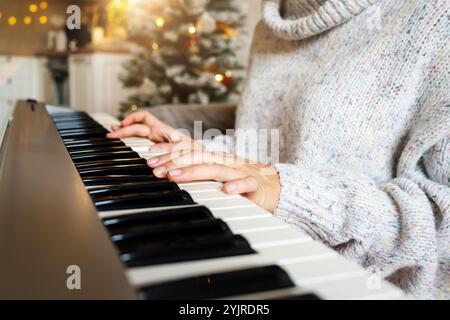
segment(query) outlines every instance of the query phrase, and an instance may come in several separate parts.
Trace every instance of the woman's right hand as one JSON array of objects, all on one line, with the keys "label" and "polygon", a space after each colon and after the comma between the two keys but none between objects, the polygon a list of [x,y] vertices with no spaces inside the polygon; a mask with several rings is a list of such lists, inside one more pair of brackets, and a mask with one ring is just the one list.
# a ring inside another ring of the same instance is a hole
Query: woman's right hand
[{"label": "woman's right hand", "polygon": [[161,121],[149,112],[143,111],[138,111],[127,116],[120,124],[111,128],[112,132],[107,135],[108,138],[117,138],[121,139],[129,137],[142,137],[147,138],[156,144],[152,146],[152,150],[157,149],[163,151],[169,152],[175,149],[200,149],[204,147],[201,144],[196,142],[189,137],[185,135],[180,131]]}]

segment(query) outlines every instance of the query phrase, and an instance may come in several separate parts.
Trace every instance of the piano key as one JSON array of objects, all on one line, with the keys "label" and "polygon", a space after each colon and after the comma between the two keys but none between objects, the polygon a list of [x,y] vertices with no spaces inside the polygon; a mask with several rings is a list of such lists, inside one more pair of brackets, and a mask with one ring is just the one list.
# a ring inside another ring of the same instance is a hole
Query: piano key
[{"label": "piano key", "polygon": [[86,132],[70,133],[62,135],[61,136],[63,142],[76,140],[79,139],[85,139],[102,138],[107,134],[104,132],[98,132],[92,131],[90,132]]},{"label": "piano key", "polygon": [[125,183],[144,183],[158,181],[162,181],[162,179],[151,176],[140,176],[118,175],[103,175],[101,176],[94,176],[86,177],[82,178],[83,182],[84,182],[85,186],[89,187],[104,186],[112,186],[119,185]]},{"label": "piano key", "polygon": [[268,233],[275,230],[286,229],[290,228],[290,226],[276,218],[269,216],[262,218],[258,218],[246,220],[238,220],[226,221],[234,233],[243,233],[262,232],[266,232]]},{"label": "piano key", "polygon": [[212,201],[226,199],[234,199],[241,198],[241,196],[240,195],[232,194],[227,194],[221,191],[209,191],[207,192],[197,192],[199,193],[194,192],[190,192],[195,201],[199,202],[206,201]]},{"label": "piano key", "polygon": [[189,277],[199,276],[210,273],[226,272],[248,268],[261,267],[274,263],[256,252],[250,255],[223,257],[207,260],[189,261],[176,264],[166,264],[151,266],[137,267],[133,267],[126,270],[126,274],[129,280],[132,285],[139,288],[148,285],[181,279]]},{"label": "piano key", "polygon": [[184,191],[174,191],[170,192],[167,192],[143,194],[136,194],[114,197],[95,198],[94,204],[99,211],[103,211],[122,210],[144,208],[150,208],[185,205],[194,204],[194,202],[188,193]]},{"label": "piano key", "polygon": [[81,177],[97,176],[108,175],[131,175],[129,176],[138,175],[144,175],[152,177],[153,175],[152,169],[145,164],[119,164],[121,165],[116,165],[109,167],[105,167],[101,166],[97,167],[84,169],[85,168],[79,169],[79,173]]},{"label": "piano key", "polygon": [[366,300],[407,299],[407,298],[402,291],[386,281],[382,280],[375,275],[367,273],[363,275],[347,279],[331,280],[313,285],[309,284],[304,285],[305,290],[311,290],[321,297],[326,300],[333,300],[337,299],[342,300],[356,299],[361,300]]},{"label": "piano key", "polygon": [[203,183],[197,182],[199,183],[185,183],[179,184],[180,188],[181,188],[191,193],[205,192],[212,191],[218,191],[222,189],[222,183],[217,182],[213,182]]},{"label": "piano key", "polygon": [[75,165],[78,171],[79,170],[93,168],[102,168],[100,167],[108,168],[113,167],[118,165],[122,165],[137,164],[146,165],[146,163],[145,159],[139,158],[134,158],[130,159],[119,159],[113,160],[97,161],[82,163],[84,162],[76,163]]},{"label": "piano key", "polygon": [[106,196],[110,197],[123,195],[135,193],[155,193],[169,191],[180,191],[180,190],[177,184],[170,182],[159,181],[157,182],[146,183],[134,184],[122,184],[122,185],[106,187],[89,190],[89,194],[93,197],[102,197]]},{"label": "piano key", "polygon": [[195,207],[185,208],[180,209],[166,210],[139,213],[139,214],[119,216],[119,217],[103,219],[103,223],[111,234],[123,233],[125,228],[128,230],[138,230],[149,225],[154,226],[158,226],[163,224],[178,223],[186,221],[201,220],[209,220],[214,219],[213,215],[205,206],[199,206]]},{"label": "piano key", "polygon": [[89,129],[102,128],[99,124],[93,121],[72,121],[70,122],[63,122],[55,124],[56,128],[57,128],[58,132],[64,132],[67,130],[73,130],[82,128],[83,129]]},{"label": "piano key", "polygon": [[[213,210],[215,216],[226,221],[246,220],[258,218],[272,217],[272,215],[266,211],[256,206],[248,208],[240,209],[235,209]],[[187,191],[189,190],[182,188]]]},{"label": "piano key", "polygon": [[84,144],[95,145],[99,144],[108,143],[115,143],[120,142],[121,144],[125,144],[119,139],[111,139],[104,137],[100,137],[102,138],[98,138],[78,139],[71,139],[73,140],[68,139],[64,143],[66,147],[77,146],[75,145]]},{"label": "piano key", "polygon": [[71,136],[90,135],[88,134],[99,135],[106,135],[109,131],[102,127],[98,127],[96,128],[76,129],[69,129],[59,130],[60,135],[63,139]]},{"label": "piano key", "polygon": [[140,298],[145,299],[165,300],[172,299],[215,299],[229,296],[245,294],[271,290],[289,288],[294,286],[287,273],[278,266],[272,265],[269,266],[212,274],[179,280],[162,284],[145,287],[140,290],[139,294]]},{"label": "piano key", "polygon": [[132,149],[127,146],[123,145],[120,145],[116,146],[112,146],[102,147],[94,146],[96,147],[87,148],[79,150],[72,150],[68,149],[69,153],[72,157],[74,156],[87,154],[98,153],[108,152],[123,151],[133,151]]},{"label": "piano key", "polygon": [[72,157],[73,162],[77,163],[82,162],[94,161],[107,160],[121,159],[140,158],[136,152],[130,151],[115,151],[117,152],[100,153],[84,155],[81,155]]},{"label": "piano key", "polygon": [[183,244],[187,244],[201,241],[208,239],[233,235],[230,229],[223,221],[215,219],[206,219],[202,220],[187,220],[174,223],[164,224],[156,226],[150,225],[143,225],[138,228],[136,226],[128,228],[122,227],[120,233],[111,233],[111,239],[121,252],[138,252],[147,251],[155,249],[166,249],[171,246]]},{"label": "piano key", "polygon": [[177,246],[170,246],[166,248],[144,252],[126,253],[120,256],[121,260],[130,267],[147,266],[161,264],[177,263],[187,261],[204,260],[222,257],[245,255],[256,253],[249,245],[247,241],[242,236],[236,235],[220,237],[214,238],[187,244],[181,244]]},{"label": "piano key", "polygon": [[87,148],[98,147],[106,147],[121,146],[125,146],[125,144],[119,140],[110,140],[110,141],[90,142],[91,143],[86,142],[82,143],[75,143],[67,144],[66,147],[69,151],[82,150]]}]

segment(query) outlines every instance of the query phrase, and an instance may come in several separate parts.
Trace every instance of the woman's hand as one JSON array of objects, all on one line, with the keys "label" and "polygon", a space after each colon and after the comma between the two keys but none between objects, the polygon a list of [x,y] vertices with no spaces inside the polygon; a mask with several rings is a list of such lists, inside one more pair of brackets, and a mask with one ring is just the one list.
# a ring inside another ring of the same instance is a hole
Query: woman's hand
[{"label": "woman's hand", "polygon": [[204,180],[212,180],[224,182],[223,191],[229,194],[241,194],[257,204],[273,213],[278,204],[281,187],[277,171],[272,167],[259,163],[253,163],[248,160],[224,153],[216,152],[211,152],[195,150],[182,150],[176,151],[148,160],[148,165],[154,169],[153,171],[155,175],[162,178],[166,178],[174,182],[179,183]]},{"label": "woman's hand", "polygon": [[188,149],[203,149],[203,146],[182,133],[182,132],[161,121],[149,112],[144,111],[141,111],[130,114],[117,126],[112,126],[112,132],[106,136],[110,138],[145,137],[156,143],[152,146],[152,150],[155,150],[169,152],[175,149],[179,150]]}]

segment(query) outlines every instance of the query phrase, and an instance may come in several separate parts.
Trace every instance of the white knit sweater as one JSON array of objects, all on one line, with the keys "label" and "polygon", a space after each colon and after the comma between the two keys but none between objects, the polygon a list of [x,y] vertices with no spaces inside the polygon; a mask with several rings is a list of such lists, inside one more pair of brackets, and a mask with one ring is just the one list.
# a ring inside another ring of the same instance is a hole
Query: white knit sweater
[{"label": "white knit sweater", "polygon": [[[237,129],[279,129],[281,136],[280,164],[275,165],[282,181],[281,198],[275,214],[289,223],[295,225],[372,271],[399,285],[409,293],[421,298],[450,298],[450,47],[449,0],[265,0],[263,5],[264,23],[258,24],[253,44],[246,86],[238,111]],[[242,154],[246,150],[234,150]]]}]

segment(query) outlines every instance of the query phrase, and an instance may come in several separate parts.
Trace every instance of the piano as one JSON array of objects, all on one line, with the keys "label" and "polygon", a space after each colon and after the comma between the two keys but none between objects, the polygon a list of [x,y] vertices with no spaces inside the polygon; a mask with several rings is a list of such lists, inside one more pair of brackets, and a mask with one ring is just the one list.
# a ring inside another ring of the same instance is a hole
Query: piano
[{"label": "piano", "polygon": [[[220,183],[210,181],[179,184],[156,178],[146,164],[146,159],[159,155],[151,150],[152,142],[144,138],[106,139],[106,133],[118,120],[106,114],[92,114],[47,106],[32,100],[18,102],[15,107],[0,110],[0,299],[7,299],[246,299],[405,299],[406,295],[397,287],[371,274],[300,230],[285,223],[243,197],[222,193]],[[79,286],[74,288],[67,284],[71,281],[73,266],[78,270]]]}]

